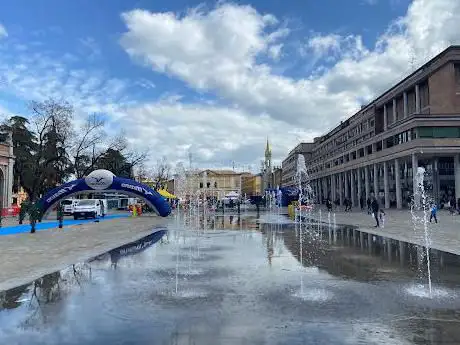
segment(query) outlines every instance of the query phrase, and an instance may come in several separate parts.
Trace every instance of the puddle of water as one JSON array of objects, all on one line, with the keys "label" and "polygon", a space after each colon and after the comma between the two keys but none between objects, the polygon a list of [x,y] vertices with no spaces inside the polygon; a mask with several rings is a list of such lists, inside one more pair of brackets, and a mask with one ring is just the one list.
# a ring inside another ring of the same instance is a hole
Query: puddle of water
[{"label": "puddle of water", "polygon": [[428,285],[424,284],[414,284],[404,289],[406,293],[412,296],[420,298],[429,299],[457,299],[457,292],[445,288],[433,286],[433,287],[430,295],[430,291]]},{"label": "puddle of water", "polygon": [[[300,234],[290,223],[274,215],[260,216],[279,223],[262,223],[254,217],[216,217],[205,222],[210,228],[175,227],[113,250],[86,263],[44,277],[28,285],[0,293],[0,343],[31,343],[46,344],[151,343],[152,326],[155,331],[155,342],[169,344],[197,343],[202,344],[332,344],[405,344],[442,343],[443,339],[460,339],[460,329],[448,325],[460,323],[458,293],[460,266],[457,258],[443,253],[433,253],[433,284],[436,304],[427,301],[427,289],[419,279],[417,257],[410,245],[358,232],[350,228],[329,229],[315,224],[315,232],[302,234],[302,260],[299,252]],[[426,320],[438,320],[435,335],[426,333]],[[60,338],[62,329],[75,329],[75,337]],[[35,339],[29,335],[37,330],[41,335]]]},{"label": "puddle of water", "polygon": [[258,220],[260,223],[273,224],[294,224],[294,222],[290,219],[284,215],[277,214],[273,214],[267,213],[269,214],[261,214]]},{"label": "puddle of water", "polygon": [[296,292],[293,296],[300,299],[304,301],[317,302],[325,302],[329,300],[333,297],[332,293],[327,291],[327,290],[316,288],[317,289],[312,289],[300,291]]},{"label": "puddle of water", "polygon": [[162,293],[163,296],[166,296],[174,298],[182,298],[187,299],[200,298],[204,298],[208,296],[208,293],[204,291],[194,290],[180,290],[176,293],[177,292],[170,292],[170,291]]}]

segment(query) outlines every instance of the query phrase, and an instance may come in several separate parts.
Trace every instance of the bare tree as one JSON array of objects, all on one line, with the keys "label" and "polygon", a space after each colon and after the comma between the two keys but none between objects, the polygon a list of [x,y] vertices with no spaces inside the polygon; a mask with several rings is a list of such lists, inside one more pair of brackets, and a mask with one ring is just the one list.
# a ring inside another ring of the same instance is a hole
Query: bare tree
[{"label": "bare tree", "polygon": [[145,162],[141,162],[137,167],[135,175],[137,178],[139,182],[141,182],[148,178],[148,173],[147,169],[145,165]]},{"label": "bare tree", "polygon": [[149,156],[149,154],[148,150],[140,151],[132,150],[129,151],[126,149],[119,151],[123,154],[129,167],[131,172],[131,176],[133,173],[134,168],[139,167],[144,167],[143,170],[145,167],[145,163],[147,160]]},{"label": "bare tree", "polygon": [[105,155],[108,150],[115,150],[121,152],[127,148],[127,143],[123,131],[112,137],[108,137],[104,129],[105,125],[105,121],[101,117],[96,114],[92,114],[87,117],[85,121],[79,129],[74,137],[72,152],[73,167],[76,178],[82,178],[88,174],[97,167],[99,160]]},{"label": "bare tree", "polygon": [[71,152],[73,163],[74,172],[77,178],[82,178],[94,159],[96,148],[102,143],[105,136],[104,127],[104,120],[95,114],[91,114],[86,119],[74,136],[73,145]]},{"label": "bare tree", "polygon": [[166,156],[164,156],[160,159],[158,159],[156,164],[152,172],[152,180],[154,181],[155,187],[156,190],[160,189],[168,180],[170,178],[171,170],[171,166],[167,160]]}]

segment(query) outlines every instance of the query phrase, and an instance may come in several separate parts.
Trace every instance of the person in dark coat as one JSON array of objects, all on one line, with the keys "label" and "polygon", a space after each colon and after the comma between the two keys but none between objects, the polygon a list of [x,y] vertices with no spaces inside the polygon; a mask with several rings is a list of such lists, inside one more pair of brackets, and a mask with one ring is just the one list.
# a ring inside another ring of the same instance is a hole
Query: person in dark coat
[{"label": "person in dark coat", "polygon": [[376,221],[376,223],[375,227],[379,227],[380,226],[379,221],[379,205],[377,200],[374,196],[371,203],[371,209],[373,214]]}]

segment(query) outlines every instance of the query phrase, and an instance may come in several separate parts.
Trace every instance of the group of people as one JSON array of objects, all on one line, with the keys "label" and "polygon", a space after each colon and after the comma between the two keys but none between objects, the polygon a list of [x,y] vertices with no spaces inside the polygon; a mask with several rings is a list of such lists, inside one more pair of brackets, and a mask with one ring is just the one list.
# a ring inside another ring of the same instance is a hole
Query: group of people
[{"label": "group of people", "polygon": [[[383,226],[385,213],[383,209],[381,208],[377,199],[375,196],[372,196],[367,199],[367,206],[368,214],[372,214],[376,222],[375,227],[380,227],[381,222]],[[352,203],[350,199],[346,198],[344,200],[345,212],[351,211]],[[325,203],[327,208],[328,212],[332,212],[333,205],[332,201],[328,198]],[[364,200],[361,196],[360,201],[361,210],[364,210]],[[340,201],[336,201],[335,204],[338,205]]]},{"label": "group of people", "polygon": [[[374,227],[379,227],[384,225],[384,218],[386,214],[383,208],[381,208],[377,198],[373,194],[366,200],[367,208],[367,213],[374,218],[376,223]],[[445,203],[444,202],[444,207],[448,209],[451,215],[453,215],[457,209],[460,215],[460,199],[456,204],[454,199],[452,199]],[[429,220],[430,224],[434,219],[434,223],[438,223],[437,214],[438,209],[438,205],[434,202],[430,206],[430,216]],[[346,198],[343,202],[345,207],[345,212],[351,211],[352,201]],[[327,208],[328,212],[332,212],[333,202],[328,198],[325,203]],[[362,196],[360,199],[360,204],[361,210],[364,210],[364,199]],[[341,203],[337,200],[334,204],[338,205]],[[459,206],[458,210],[456,206]]]},{"label": "group of people", "polygon": [[[350,199],[346,198],[343,201],[343,203],[345,207],[345,212],[348,212],[352,210],[352,202]],[[333,201],[328,198],[325,203],[327,208],[329,212],[331,212],[333,207]],[[338,199],[334,202],[336,206],[337,208],[340,204],[340,200]]]}]

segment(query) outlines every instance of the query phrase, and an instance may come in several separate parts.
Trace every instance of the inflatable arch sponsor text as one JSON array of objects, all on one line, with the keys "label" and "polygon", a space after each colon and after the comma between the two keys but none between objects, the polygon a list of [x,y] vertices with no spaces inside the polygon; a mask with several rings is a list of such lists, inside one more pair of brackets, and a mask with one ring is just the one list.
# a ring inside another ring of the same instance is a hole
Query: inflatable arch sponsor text
[{"label": "inflatable arch sponsor text", "polygon": [[118,177],[108,170],[100,169],[92,172],[86,177],[69,182],[55,188],[46,193],[39,202],[42,213],[45,214],[56,204],[60,201],[73,195],[79,194],[90,191],[121,192],[128,195],[141,198],[160,216],[165,217],[170,214],[171,208],[168,202],[157,192],[148,186],[130,179]]}]

